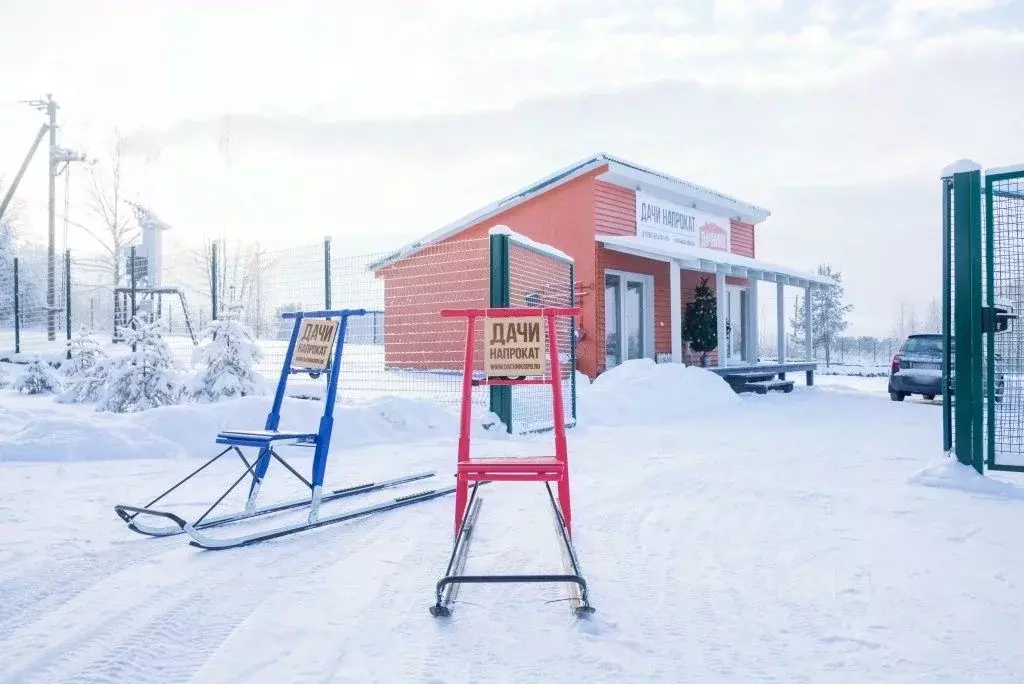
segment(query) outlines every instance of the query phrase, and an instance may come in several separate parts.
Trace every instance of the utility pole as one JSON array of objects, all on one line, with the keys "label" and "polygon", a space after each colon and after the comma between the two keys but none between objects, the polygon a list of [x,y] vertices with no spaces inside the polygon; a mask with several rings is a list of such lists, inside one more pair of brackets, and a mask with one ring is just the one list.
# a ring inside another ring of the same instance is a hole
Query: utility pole
[{"label": "utility pole", "polygon": [[55,340],[56,332],[55,262],[56,176],[56,167],[58,160],[58,153],[56,131],[56,112],[59,107],[52,95],[48,93],[45,100],[35,100],[25,103],[38,110],[46,112],[48,119],[49,147],[48,154],[48,238],[47,261],[47,339],[51,341]]},{"label": "utility pole", "polygon": [[[59,105],[48,92],[45,100],[34,100],[23,103],[47,113],[48,123],[41,128],[39,135],[26,160],[26,166],[46,130],[49,134],[48,167],[48,238],[47,261],[47,337],[50,342],[56,339],[56,272],[55,257],[56,207],[56,177],[67,168],[71,162],[89,162],[85,154],[72,150],[59,148],[57,144],[57,133],[56,115]],[[15,181],[15,185],[24,171],[23,167]],[[4,199],[4,207],[10,197]],[[64,315],[71,315],[66,310]],[[58,170],[60,164],[65,165]]]}]

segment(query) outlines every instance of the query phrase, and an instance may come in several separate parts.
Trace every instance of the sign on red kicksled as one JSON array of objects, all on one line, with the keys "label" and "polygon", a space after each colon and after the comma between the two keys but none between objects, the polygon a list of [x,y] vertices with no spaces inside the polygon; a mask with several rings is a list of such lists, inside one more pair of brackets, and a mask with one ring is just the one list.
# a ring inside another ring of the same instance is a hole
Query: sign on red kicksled
[{"label": "sign on red kicksled", "polygon": [[513,377],[542,376],[545,370],[544,333],[544,321],[542,316],[484,320],[484,370],[487,377]]}]

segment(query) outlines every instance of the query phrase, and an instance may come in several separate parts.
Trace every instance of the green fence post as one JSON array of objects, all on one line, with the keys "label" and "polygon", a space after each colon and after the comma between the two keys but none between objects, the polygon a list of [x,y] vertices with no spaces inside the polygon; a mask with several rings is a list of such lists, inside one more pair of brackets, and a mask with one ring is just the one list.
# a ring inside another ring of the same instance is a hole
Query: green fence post
[{"label": "green fence post", "polygon": [[943,361],[942,374],[943,384],[942,388],[943,398],[943,450],[950,453],[954,447],[953,434],[952,392],[951,373],[953,369],[952,358],[952,279],[952,205],[951,201],[952,183],[951,178],[942,178],[942,246],[943,330]]},{"label": "green fence post", "polygon": [[331,256],[331,237],[325,237],[324,242],[324,295],[325,309],[330,311],[332,304]]},{"label": "green fence post", "polygon": [[[994,320],[985,330],[986,360],[984,387],[986,391],[985,401],[987,406],[985,427],[987,436],[985,452],[985,460],[989,468],[995,465],[995,359],[996,345]],[[984,269],[986,300],[985,305],[990,312],[994,310],[995,300],[994,264],[993,195],[993,180],[989,177],[985,181],[985,250]]]},{"label": "green fence post", "polygon": [[21,341],[20,338],[20,299],[19,276],[19,260],[16,256],[13,260],[13,275],[14,297],[13,307],[14,319],[15,347],[15,354],[20,354]]},{"label": "green fence post", "polygon": [[[576,317],[570,317],[570,370],[571,414],[574,426],[577,420],[577,397],[576,374]],[[569,283],[570,291],[569,295],[570,307],[576,307],[576,297],[574,273],[574,263],[569,263]]]},{"label": "green fence post", "polygon": [[[491,234],[489,240],[489,308],[505,308],[510,306],[510,277],[509,236],[504,234]],[[512,433],[512,388],[508,386],[490,386],[490,409],[506,426],[508,432]]]},{"label": "green fence post", "polygon": [[217,241],[211,242],[211,320],[218,320],[218,301],[219,297],[218,288],[218,279],[219,275]]},{"label": "green fence post", "polygon": [[72,337],[72,312],[71,308],[72,304],[71,283],[71,252],[68,248],[65,253],[65,329],[67,344],[66,358],[70,360],[72,355],[70,345]]},{"label": "green fence post", "polygon": [[955,376],[954,383],[955,451],[959,461],[983,474],[983,398],[981,388],[982,375],[981,293],[981,170],[957,172],[953,176],[954,277],[955,281],[954,312]]}]

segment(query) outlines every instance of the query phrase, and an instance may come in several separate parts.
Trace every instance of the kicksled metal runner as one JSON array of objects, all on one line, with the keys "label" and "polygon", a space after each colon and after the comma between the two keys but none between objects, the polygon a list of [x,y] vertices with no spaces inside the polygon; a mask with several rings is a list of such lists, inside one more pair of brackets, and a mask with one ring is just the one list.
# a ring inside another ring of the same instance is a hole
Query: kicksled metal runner
[{"label": "kicksled metal runner", "polygon": [[[223,450],[144,506],[117,505],[114,510],[130,529],[141,534],[156,537],[186,534],[192,546],[213,550],[240,547],[430,500],[456,492],[454,487],[421,490],[381,502],[322,516],[321,507],[328,503],[428,479],[435,475],[433,470],[324,492],[323,486],[334,423],[334,413],[348,318],[366,314],[362,309],[337,310],[284,313],[281,317],[295,321],[272,405],[262,430],[228,430],[218,433],[215,441]],[[234,482],[196,519],[190,522],[174,512],[152,508],[226,454],[236,454],[245,468]],[[288,378],[294,374],[307,374],[316,379],[325,373],[329,376],[321,416],[316,432],[280,431],[279,427]],[[276,461],[310,490],[311,496],[258,507],[258,496],[272,460]],[[209,534],[208,530],[224,528],[255,518],[308,508],[305,521],[233,537],[224,538]],[[305,477],[282,457],[275,446],[298,446],[314,448],[310,478]],[[212,511],[248,477],[249,489],[244,510],[210,518]],[[243,452],[243,448],[259,450],[251,463]]]}]

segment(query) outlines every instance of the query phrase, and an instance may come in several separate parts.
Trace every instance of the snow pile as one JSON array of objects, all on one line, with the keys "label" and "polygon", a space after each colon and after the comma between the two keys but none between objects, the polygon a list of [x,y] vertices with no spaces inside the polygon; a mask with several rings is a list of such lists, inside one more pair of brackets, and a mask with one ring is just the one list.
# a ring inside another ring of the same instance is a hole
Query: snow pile
[{"label": "snow pile", "polygon": [[521,234],[517,233],[507,226],[502,224],[498,224],[489,229],[488,235],[507,235],[512,240],[526,247],[564,261],[573,262],[574,260],[570,255],[558,249],[546,244],[537,242]]},{"label": "snow pile", "polygon": [[957,490],[972,493],[1014,499],[1024,499],[1024,487],[1011,482],[991,478],[980,474],[971,467],[961,464],[955,457],[947,457],[917,472],[908,479],[908,483],[931,487]]},{"label": "snow pile", "polygon": [[50,394],[60,389],[61,381],[56,370],[48,363],[40,359],[36,359],[27,366],[26,370],[11,384],[14,390],[27,394]]},{"label": "snow pile", "polygon": [[[208,404],[185,404],[165,406],[135,413],[92,413],[79,408],[73,413],[56,405],[51,409],[41,405],[28,412],[0,406],[0,461],[64,460],[68,461],[196,457],[211,454],[217,432],[227,429],[262,429],[270,404],[267,397],[245,397]],[[437,439],[453,441],[458,433],[458,411],[428,401],[391,397],[384,397],[367,402],[338,404],[335,410],[332,449],[339,449]],[[315,433],[324,407],[322,402],[285,398],[280,430]],[[475,435],[484,438],[508,438],[500,429],[484,427],[495,419],[489,412],[481,411],[474,419]]]},{"label": "snow pile", "polygon": [[204,402],[214,402],[224,398],[241,397],[266,393],[266,381],[256,370],[264,355],[250,329],[234,318],[212,321],[204,332],[204,337],[210,342],[196,349],[192,361],[202,364],[203,368],[191,382],[188,391],[193,400]]},{"label": "snow pile", "polygon": [[638,424],[673,423],[691,416],[738,404],[742,400],[721,377],[705,369],[677,364],[657,364],[648,358],[628,361],[600,375],[589,385],[578,386],[578,410],[581,425],[603,425],[608,426]]}]

